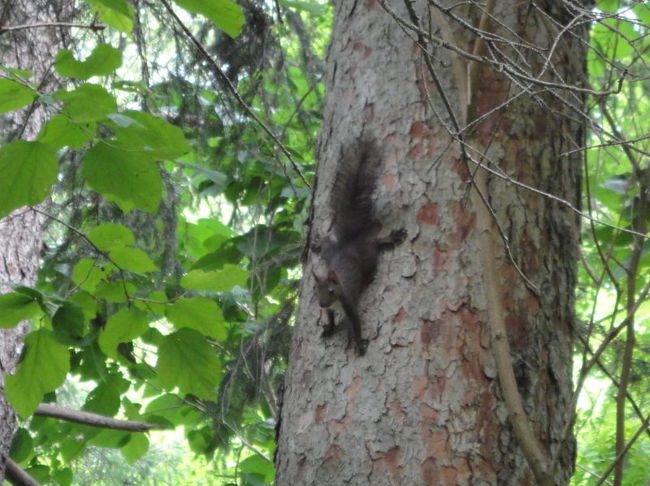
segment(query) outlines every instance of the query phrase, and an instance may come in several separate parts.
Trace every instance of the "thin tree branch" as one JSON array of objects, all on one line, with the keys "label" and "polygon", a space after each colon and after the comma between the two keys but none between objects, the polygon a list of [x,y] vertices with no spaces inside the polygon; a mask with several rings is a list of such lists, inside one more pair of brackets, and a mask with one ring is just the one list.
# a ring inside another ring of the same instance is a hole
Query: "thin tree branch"
[{"label": "thin tree branch", "polygon": [[74,410],[50,403],[41,403],[33,415],[45,417],[54,418],[66,421],[100,428],[133,432],[145,432],[151,430],[155,430],[168,429],[169,427],[157,424],[150,424],[142,422],[127,420],[121,420],[90,412]]},{"label": "thin tree branch", "polygon": [[0,27],[0,35],[1,35],[7,32],[31,29],[46,28],[58,27],[88,29],[95,31],[102,31],[107,27],[102,24],[92,23],[88,25],[86,24],[80,24],[61,22],[52,22],[50,23],[28,24]]}]

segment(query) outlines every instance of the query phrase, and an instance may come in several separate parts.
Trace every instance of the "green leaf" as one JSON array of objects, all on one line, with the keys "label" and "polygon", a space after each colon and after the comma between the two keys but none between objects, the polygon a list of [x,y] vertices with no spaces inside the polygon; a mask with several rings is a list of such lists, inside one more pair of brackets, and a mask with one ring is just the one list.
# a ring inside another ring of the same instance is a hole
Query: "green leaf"
[{"label": "green leaf", "polygon": [[117,430],[104,429],[89,440],[89,443],[96,446],[110,448],[121,448],[128,442],[130,433]]},{"label": "green leaf", "polygon": [[141,250],[137,248],[115,248],[109,252],[109,256],[114,263],[121,268],[136,273],[145,273],[157,270],[156,266],[146,254]]},{"label": "green leaf", "polygon": [[605,12],[615,12],[619,6],[620,1],[616,0],[599,0],[597,3],[598,8]]},{"label": "green leaf", "polygon": [[149,447],[149,441],[147,437],[144,433],[132,433],[129,442],[124,446],[120,450],[124,458],[129,464],[133,464],[147,452]]},{"label": "green leaf", "polygon": [[133,26],[133,8],[124,0],[84,0],[87,4],[91,6],[93,11],[98,14],[100,21],[124,33],[131,33]]},{"label": "green leaf", "polygon": [[205,399],[214,399],[218,382],[220,378],[220,362],[213,348],[208,344],[203,335],[192,329],[184,328],[174,333],[164,337],[159,347],[158,358],[156,369],[161,383],[168,391],[178,387],[183,395],[192,394]]},{"label": "green leaf", "polygon": [[69,468],[64,468],[62,469],[57,469],[52,472],[52,479],[56,482],[58,486],[71,486],[73,478],[73,471]]},{"label": "green leaf", "polygon": [[257,474],[263,477],[265,482],[270,482],[274,479],[275,469],[272,463],[258,454],[249,457],[242,461],[239,466],[242,472],[250,474]]},{"label": "green leaf", "polygon": [[114,359],[118,359],[118,355],[117,348],[118,344],[129,342],[143,334],[149,328],[149,321],[145,313],[134,309],[125,308],[110,317],[100,335],[98,341],[100,349],[108,356]]},{"label": "green leaf", "polygon": [[86,152],[83,163],[83,171],[91,188],[102,195],[105,199],[116,202],[126,213],[134,207],[152,213],[156,211],[162,196],[162,182],[158,168],[151,158],[142,152],[133,152],[121,150],[104,143],[100,143]]},{"label": "green leaf", "polygon": [[189,290],[204,291],[212,290],[217,292],[230,290],[236,285],[245,288],[247,284],[248,273],[244,270],[234,265],[224,265],[224,269],[214,271],[192,270],[181,279],[181,285]]},{"label": "green leaf", "polygon": [[66,77],[86,80],[93,76],[105,76],[115,71],[121,65],[122,61],[121,51],[107,44],[99,44],[93,50],[91,54],[87,57],[85,61],[77,61],[74,57],[72,51],[65,49],[60,50],[55,57],[55,67],[59,74]]},{"label": "green leaf", "polygon": [[191,298],[181,298],[172,305],[168,307],[166,314],[167,319],[178,329],[185,328],[195,329],[204,335],[220,340],[225,340],[226,336],[226,331],[224,327],[224,319],[220,308],[213,300],[203,297],[193,297]]},{"label": "green leaf", "polygon": [[173,159],[188,153],[191,149],[180,129],[164,120],[143,112],[131,111],[127,111],[117,114],[107,116],[115,125],[113,129],[116,133],[116,145],[125,150],[144,152],[156,159]]},{"label": "green leaf", "polygon": [[111,265],[101,265],[94,260],[88,259],[81,259],[74,267],[71,277],[74,283],[84,290],[90,293],[93,293],[98,283],[102,281],[107,281],[111,273],[111,268],[115,268]]},{"label": "green leaf", "polygon": [[0,81],[0,113],[5,113],[29,104],[34,100],[37,95],[36,91],[19,83],[8,79],[2,78]]},{"label": "green leaf", "polygon": [[58,169],[58,160],[51,147],[42,143],[17,140],[0,147],[0,218],[5,216],[14,209],[27,205],[35,205],[39,203],[49,194],[49,190],[56,180]]},{"label": "green leaf", "polygon": [[175,3],[189,12],[202,14],[216,25],[220,29],[227,33],[230,37],[234,38],[239,35],[244,24],[245,19],[241,8],[230,0],[175,0]]},{"label": "green leaf", "polygon": [[83,406],[82,410],[96,413],[111,417],[115,416],[120,409],[121,397],[129,388],[130,382],[116,372],[100,383],[89,393]]},{"label": "green leaf", "polygon": [[34,318],[42,314],[41,308],[37,300],[32,297],[18,293],[9,293],[0,296],[0,328],[10,328],[15,326],[21,321]]},{"label": "green leaf", "polygon": [[60,148],[66,146],[75,149],[80,149],[91,139],[94,134],[96,127],[94,123],[76,123],[72,121],[67,117],[63,115],[57,115],[52,118],[42,127],[37,139],[38,141],[46,144],[54,148]]},{"label": "green leaf", "polygon": [[64,304],[57,309],[52,319],[52,324],[54,335],[57,341],[64,345],[79,345],[86,330],[84,315],[82,309],[78,306],[69,302],[64,302]]},{"label": "green leaf", "polygon": [[153,400],[147,405],[145,413],[147,417],[158,417],[176,426],[183,424],[184,422],[185,409],[186,405],[181,398],[174,394],[163,394]]},{"label": "green leaf", "polygon": [[85,83],[81,85],[73,91],[67,91],[61,90],[54,94],[54,98],[64,103],[62,111],[73,121],[83,123],[97,121],[103,118],[107,115],[116,111],[117,109],[115,98],[102,87],[94,84]]},{"label": "green leaf", "polygon": [[4,66],[0,66],[0,70],[5,72],[11,75],[11,77],[18,79],[22,78],[27,79],[33,76],[33,72],[32,71]]},{"label": "green leaf", "polygon": [[41,401],[45,393],[53,391],[62,384],[69,369],[69,352],[67,348],[57,343],[51,331],[43,328],[28,334],[25,338],[25,344],[24,355],[15,374],[5,377],[5,392],[8,400],[21,417],[25,419],[32,415]]},{"label": "green leaf", "polygon": [[[100,282],[98,283],[94,294],[96,298],[106,300],[107,302],[120,303],[126,302],[128,300],[128,296],[134,295],[138,289],[133,283],[119,280],[108,282]],[[126,294],[125,291],[125,286],[126,288]]]},{"label": "green leaf", "polygon": [[33,440],[27,430],[21,427],[16,432],[13,437],[10,450],[10,457],[17,463],[27,460],[33,451]]},{"label": "green leaf", "polygon": [[89,232],[88,237],[89,239],[95,246],[104,251],[108,251],[116,247],[132,246],[135,242],[135,238],[130,229],[122,225],[114,223],[104,223],[94,228]]}]

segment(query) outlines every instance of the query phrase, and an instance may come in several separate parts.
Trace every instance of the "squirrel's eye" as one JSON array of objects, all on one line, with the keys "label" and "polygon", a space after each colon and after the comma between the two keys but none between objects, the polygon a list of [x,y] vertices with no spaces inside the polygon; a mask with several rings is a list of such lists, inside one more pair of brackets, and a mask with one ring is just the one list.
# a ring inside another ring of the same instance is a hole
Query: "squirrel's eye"
[{"label": "squirrel's eye", "polygon": [[331,294],[335,293],[334,292],[334,288],[330,288],[332,287],[328,288],[328,292]]}]

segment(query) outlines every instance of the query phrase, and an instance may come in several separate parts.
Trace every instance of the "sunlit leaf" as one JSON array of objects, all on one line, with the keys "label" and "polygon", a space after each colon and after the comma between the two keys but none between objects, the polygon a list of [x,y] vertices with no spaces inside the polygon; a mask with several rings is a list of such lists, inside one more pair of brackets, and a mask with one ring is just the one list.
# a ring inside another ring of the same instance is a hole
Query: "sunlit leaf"
[{"label": "sunlit leaf", "polygon": [[124,33],[131,33],[133,26],[133,8],[124,0],[84,0],[99,16],[100,21]]},{"label": "sunlit leaf", "polygon": [[54,94],[54,98],[63,102],[63,113],[76,122],[90,122],[97,121],[103,118],[108,114],[115,112],[117,109],[115,98],[102,87],[94,84],[86,83],[71,91],[59,91]]},{"label": "sunlit leaf", "polygon": [[42,310],[38,302],[33,297],[18,293],[9,293],[0,296],[0,328],[8,328],[16,326],[21,321],[31,319],[42,314]]},{"label": "sunlit leaf", "polygon": [[230,0],[174,0],[176,4],[191,12],[202,14],[211,21],[219,28],[225,32],[231,37],[236,38],[240,33],[245,20],[243,13],[240,7]]},{"label": "sunlit leaf", "polygon": [[5,113],[16,109],[31,103],[35,98],[37,94],[34,90],[15,81],[8,79],[0,78],[0,113]]},{"label": "sunlit leaf", "polygon": [[149,441],[147,437],[144,433],[132,433],[129,441],[126,445],[122,446],[120,450],[124,458],[129,464],[133,464],[145,454],[149,448]]},{"label": "sunlit leaf", "polygon": [[58,169],[58,159],[50,146],[37,142],[29,142],[21,140],[17,140],[0,147],[0,218],[4,217],[12,210],[25,205],[34,205],[40,203],[48,194],[51,187],[56,180]]},{"label": "sunlit leaf", "polygon": [[217,385],[219,381],[221,365],[215,351],[207,342],[204,336],[193,329],[184,328],[174,333],[164,337],[159,347],[158,360],[156,367],[160,381],[167,391],[178,387],[183,395],[192,394],[204,399],[214,399]]},{"label": "sunlit leaf", "polygon": [[74,149],[80,149],[91,139],[95,132],[96,128],[95,123],[75,123],[67,117],[63,115],[57,115],[53,117],[42,127],[37,140],[52,147],[57,148],[68,146]]},{"label": "sunlit leaf", "polygon": [[100,193],[104,198],[116,202],[126,213],[135,207],[148,212],[156,212],[162,196],[162,182],[158,168],[151,158],[142,152],[133,152],[121,150],[104,143],[100,143],[86,152],[83,162],[83,171],[91,188]]},{"label": "sunlit leaf", "polygon": [[63,76],[77,79],[86,80],[93,76],[104,76],[113,72],[121,65],[122,59],[121,52],[117,49],[107,44],[100,44],[95,47],[90,55],[83,61],[79,61],[75,59],[72,51],[65,49],[60,50],[55,57],[55,67],[59,74]]},{"label": "sunlit leaf", "polygon": [[32,415],[41,401],[45,393],[52,391],[62,384],[69,369],[69,352],[67,348],[57,343],[51,331],[42,328],[29,334],[25,338],[25,346],[24,355],[18,366],[16,373],[5,378],[5,393],[11,404],[21,417],[26,418]]},{"label": "sunlit leaf", "polygon": [[149,321],[146,314],[136,309],[125,308],[110,317],[100,335],[98,340],[100,348],[106,355],[114,359],[118,358],[117,346],[121,343],[129,342],[138,337],[148,329]]}]

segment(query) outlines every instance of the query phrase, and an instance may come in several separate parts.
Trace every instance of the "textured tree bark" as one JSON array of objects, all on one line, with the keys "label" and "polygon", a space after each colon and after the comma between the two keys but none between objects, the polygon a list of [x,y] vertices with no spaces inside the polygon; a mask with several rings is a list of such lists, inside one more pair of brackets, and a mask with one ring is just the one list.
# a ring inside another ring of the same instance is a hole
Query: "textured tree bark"
[{"label": "textured tree bark", "polygon": [[[0,9],[0,66],[27,69],[35,74],[29,81],[38,85],[40,90],[45,91],[53,88],[58,82],[53,69],[54,54],[63,46],[67,33],[64,29],[51,27],[1,32],[2,28],[55,22],[65,22],[71,18],[72,6],[70,1],[21,0],[4,2]],[[0,293],[9,292],[11,284],[35,285],[41,245],[40,229],[43,222],[42,216],[28,209],[22,208],[0,220]],[[35,105],[0,117],[0,131],[2,144],[17,138],[34,139],[47,114]],[[12,329],[0,329],[0,386],[4,385],[4,376],[13,372],[21,350],[23,337],[27,327],[22,324]],[[7,402],[3,390],[0,394],[0,482],[4,477],[5,463],[16,425],[16,414]]]},{"label": "textured tree bark", "polygon": [[[406,228],[407,242],[381,256],[378,273],[359,303],[364,336],[370,340],[366,356],[358,357],[346,343],[345,332],[325,340],[320,337],[321,316],[311,276],[317,257],[311,253],[306,266],[286,382],[276,463],[278,485],[515,485],[536,484],[529,458],[503,398],[508,393],[494,357],[499,339],[507,339],[510,349],[508,361],[529,427],[541,447],[543,463],[555,484],[567,484],[573,470],[574,444],[570,429],[572,398],[571,367],[574,319],[573,301],[580,220],[568,206],[578,207],[580,188],[580,155],[562,155],[582,145],[581,96],[560,86],[580,82],[584,73],[582,36],[559,34],[570,18],[558,2],[545,2],[536,10],[526,4],[496,6],[491,32],[541,49],[520,48],[514,57],[546,84],[513,84],[504,74],[488,67],[481,68],[474,88],[468,80],[466,63],[440,42],[430,45],[433,62],[427,67],[414,29],[401,28],[376,0],[336,2],[335,22],[328,56],[327,99],[319,149],[312,235],[326,235],[332,218],[327,203],[342,147],[369,133],[376,138],[382,152],[380,181],[375,203],[386,230]],[[476,42],[460,20],[452,20],[441,11],[417,1],[408,3],[423,27],[470,53]],[[440,93],[449,100],[457,124],[479,119],[463,136],[465,152],[450,135],[454,123]],[[450,12],[471,25],[479,25],[482,9],[458,7]],[[412,25],[416,24],[404,4],[392,1],[387,7]],[[512,182],[518,181],[564,200],[565,204]],[[478,182],[490,207],[483,206],[471,182]],[[491,169],[488,173],[468,161],[468,156]],[[506,335],[490,325],[499,318]],[[543,68],[550,52],[552,69]]]}]

